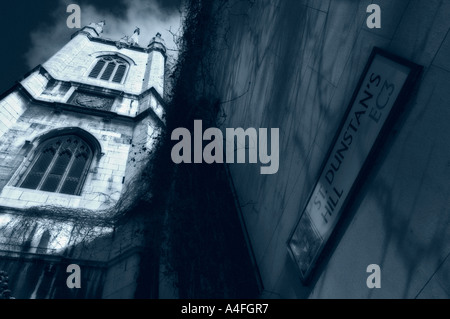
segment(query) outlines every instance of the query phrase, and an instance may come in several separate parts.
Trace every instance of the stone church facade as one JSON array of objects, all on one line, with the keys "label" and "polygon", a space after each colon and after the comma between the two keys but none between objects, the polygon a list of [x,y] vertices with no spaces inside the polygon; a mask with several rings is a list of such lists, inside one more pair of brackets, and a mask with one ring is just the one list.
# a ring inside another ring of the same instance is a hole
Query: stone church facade
[{"label": "stone church facade", "polygon": [[[136,287],[140,250],[139,225],[128,225],[123,229],[116,229],[114,225],[103,222],[88,230],[76,226],[69,212],[79,212],[78,218],[84,221],[99,219],[122,203],[124,194],[132,191],[134,178],[140,174],[142,166],[164,122],[164,80],[166,52],[164,42],[158,33],[145,48],[136,43],[139,30],[127,41],[115,41],[102,38],[104,22],[90,24],[76,32],[65,46],[47,61],[32,70],[19,82],[0,96],[0,267],[9,274],[9,288],[15,298],[133,298]],[[66,279],[70,274],[66,270],[68,264],[80,265],[83,285],[79,289],[66,287]],[[26,215],[35,208],[33,218]],[[44,213],[51,207],[53,214]]]}]

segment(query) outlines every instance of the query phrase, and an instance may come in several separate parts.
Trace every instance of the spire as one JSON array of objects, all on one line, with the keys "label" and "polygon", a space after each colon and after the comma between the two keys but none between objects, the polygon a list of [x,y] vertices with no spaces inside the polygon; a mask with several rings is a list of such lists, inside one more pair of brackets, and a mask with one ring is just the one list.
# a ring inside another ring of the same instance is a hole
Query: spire
[{"label": "spire", "polygon": [[140,28],[139,27],[135,27],[137,28],[135,29],[133,35],[129,38],[128,42],[131,44],[133,44],[138,45],[139,43]]},{"label": "spire", "polygon": [[116,44],[122,47],[123,47],[124,43],[126,45],[134,45],[139,46],[139,42],[140,28],[138,27],[136,27],[132,36],[128,36],[126,35],[121,38]]},{"label": "spire", "polygon": [[165,54],[166,51],[165,44],[164,40],[162,38],[160,33],[158,32],[151,40],[148,46],[149,49],[153,49],[162,51]]},{"label": "spire", "polygon": [[100,36],[103,32],[103,28],[106,24],[105,20],[103,20],[97,23],[92,22],[87,26],[93,29],[97,32],[98,36]]}]

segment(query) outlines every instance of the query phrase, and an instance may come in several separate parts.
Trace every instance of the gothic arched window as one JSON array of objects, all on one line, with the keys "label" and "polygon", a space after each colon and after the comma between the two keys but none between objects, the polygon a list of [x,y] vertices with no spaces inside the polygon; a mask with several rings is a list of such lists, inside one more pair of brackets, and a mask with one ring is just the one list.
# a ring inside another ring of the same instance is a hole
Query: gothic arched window
[{"label": "gothic arched window", "polygon": [[117,83],[122,83],[129,64],[123,59],[119,57],[115,56],[102,56],[98,58],[96,63],[90,72],[89,77]]},{"label": "gothic arched window", "polygon": [[93,157],[93,152],[90,146],[82,139],[76,135],[64,135],[46,140],[37,148],[35,156],[29,168],[19,182],[18,187],[66,194],[77,195],[81,192],[85,177]]}]

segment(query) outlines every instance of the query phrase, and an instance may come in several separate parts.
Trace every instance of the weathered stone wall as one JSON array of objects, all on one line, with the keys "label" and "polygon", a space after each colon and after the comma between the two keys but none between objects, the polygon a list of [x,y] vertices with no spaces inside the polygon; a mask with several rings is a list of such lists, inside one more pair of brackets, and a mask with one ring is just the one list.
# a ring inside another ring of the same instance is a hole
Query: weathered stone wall
[{"label": "weathered stone wall", "polygon": [[[68,42],[65,46],[46,62],[42,64],[54,78],[66,81],[73,81],[126,92],[126,93],[139,94],[143,91],[143,82],[147,75],[148,71],[147,64],[148,54],[141,51],[124,48],[119,49],[113,45],[89,40],[87,36],[83,33],[78,33],[75,37]],[[125,84],[109,82],[99,79],[93,79],[88,77],[90,71],[95,64],[98,56],[116,53],[123,57],[130,62],[130,67],[125,76]]]},{"label": "weathered stone wall", "polygon": [[[141,173],[159,132],[159,127],[164,111],[160,101],[150,92],[141,98],[141,93],[153,86],[163,96],[164,68],[165,59],[160,52],[147,53],[139,49],[117,48],[114,44],[94,41],[83,33],[79,33],[45,63],[25,76],[16,87],[2,95],[0,102],[0,252],[2,259],[0,268],[10,273],[11,287],[17,298],[133,298],[141,251],[141,225],[133,221],[116,227],[97,219],[106,216],[128,189],[127,197],[140,187],[134,180]],[[99,144],[101,148],[93,158],[80,195],[68,195],[16,187],[18,182],[32,162],[40,138],[50,132],[67,128],[76,128],[90,134]],[[130,63],[123,85],[87,77],[97,57],[105,54],[118,54]],[[63,107],[80,85],[116,96],[110,113],[94,113],[77,106]],[[70,263],[79,264],[82,270],[83,285],[81,291],[69,290],[64,282],[68,275],[64,268]],[[149,108],[153,110],[159,119],[149,112],[137,119],[135,117]],[[56,80],[58,84],[53,90],[48,90],[50,80]],[[40,216],[39,210],[29,210],[33,207],[45,208]]]},{"label": "weathered stone wall", "polygon": [[[66,112],[58,113],[52,108],[30,104],[27,110],[2,138],[3,142],[0,147],[0,155],[3,159],[4,172],[1,179],[6,183],[11,182],[3,190],[0,196],[0,205],[19,207],[27,207],[46,204],[76,208],[97,209],[112,205],[120,196],[122,188],[122,181],[124,177],[133,134],[134,123],[125,123],[116,121],[106,122],[100,117],[78,113]],[[19,152],[27,145],[26,141],[31,142],[43,134],[55,129],[69,127],[78,127],[92,134],[99,142],[104,154],[94,158],[80,196],[60,194],[17,188],[15,184],[27,168],[32,157],[28,152]],[[11,180],[15,172],[16,176]],[[19,171],[15,171],[19,167]]]},{"label": "weathered stone wall", "polygon": [[159,96],[164,96],[164,86],[165,80],[164,82],[165,70],[165,58],[161,52],[154,50],[149,53],[148,56],[147,66],[150,70],[144,80],[144,87],[143,85],[144,90],[149,88],[154,87],[156,91],[161,95]]}]

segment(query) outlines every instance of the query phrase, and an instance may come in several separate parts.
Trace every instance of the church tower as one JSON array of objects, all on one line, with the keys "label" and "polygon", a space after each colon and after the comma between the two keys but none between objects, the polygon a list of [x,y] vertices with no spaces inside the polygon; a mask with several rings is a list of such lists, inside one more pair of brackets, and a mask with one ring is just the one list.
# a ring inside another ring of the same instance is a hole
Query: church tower
[{"label": "church tower", "polygon": [[[116,41],[102,38],[105,21],[88,25],[76,32],[67,44],[49,59],[26,74],[22,80],[0,96],[0,270],[8,272],[10,289],[15,298],[133,298],[139,262],[139,237],[131,234],[140,233],[132,225],[120,234],[113,225],[106,222],[86,232],[93,236],[91,240],[80,242],[75,239],[74,232],[86,239],[83,228],[77,227],[74,218],[87,224],[92,220],[101,220],[104,214],[122,203],[124,194],[133,191],[133,181],[140,173],[164,121],[164,83],[166,48],[159,32],[145,48],[139,45],[139,29],[130,37]],[[65,281],[70,274],[66,269],[69,264],[79,265],[81,272],[81,288],[69,288]]]}]

